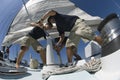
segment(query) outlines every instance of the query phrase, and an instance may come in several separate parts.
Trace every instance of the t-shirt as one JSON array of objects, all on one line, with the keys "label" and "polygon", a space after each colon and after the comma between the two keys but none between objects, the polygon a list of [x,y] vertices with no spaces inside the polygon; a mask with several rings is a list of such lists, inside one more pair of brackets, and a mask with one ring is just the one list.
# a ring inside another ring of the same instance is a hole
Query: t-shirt
[{"label": "t-shirt", "polygon": [[32,38],[36,39],[40,39],[38,38],[44,37],[46,40],[46,35],[44,31],[44,30],[39,27],[35,27],[28,33]]},{"label": "t-shirt", "polygon": [[63,34],[66,30],[66,32],[69,31],[67,32],[71,31],[71,30],[73,27],[76,21],[76,20],[80,17],[76,16],[65,15],[57,13],[55,14],[57,15],[53,16],[55,20],[58,32],[59,32],[59,35]]}]

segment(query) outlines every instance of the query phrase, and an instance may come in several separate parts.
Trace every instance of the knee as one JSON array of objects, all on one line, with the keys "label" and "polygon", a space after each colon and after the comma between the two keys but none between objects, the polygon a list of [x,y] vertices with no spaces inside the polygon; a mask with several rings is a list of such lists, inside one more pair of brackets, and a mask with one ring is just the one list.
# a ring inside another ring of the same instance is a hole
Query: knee
[{"label": "knee", "polygon": [[70,47],[66,47],[67,50],[72,48]]},{"label": "knee", "polygon": [[71,46],[72,51],[73,53],[77,53],[77,48],[75,46]]},{"label": "knee", "polygon": [[75,46],[71,46],[66,48],[68,52],[69,51],[73,53],[77,53],[77,48]]},{"label": "knee", "polygon": [[26,51],[29,49],[25,46],[21,46],[21,50]]},{"label": "knee", "polygon": [[44,53],[45,51],[45,49],[43,48],[39,50],[37,50],[37,53]]},{"label": "knee", "polygon": [[66,51],[69,52],[70,51],[71,53],[72,47],[70,46],[68,47],[66,47]]}]

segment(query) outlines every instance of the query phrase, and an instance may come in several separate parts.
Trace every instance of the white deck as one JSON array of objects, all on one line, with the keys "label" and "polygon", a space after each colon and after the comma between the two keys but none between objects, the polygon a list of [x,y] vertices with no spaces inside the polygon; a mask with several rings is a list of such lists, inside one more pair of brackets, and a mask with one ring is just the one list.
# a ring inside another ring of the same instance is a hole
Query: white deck
[{"label": "white deck", "polygon": [[80,72],[76,72],[68,74],[60,75],[56,75],[52,76],[47,80],[82,80],[80,79],[85,80],[99,80],[97,79],[93,76],[91,75],[86,71],[82,71]]}]

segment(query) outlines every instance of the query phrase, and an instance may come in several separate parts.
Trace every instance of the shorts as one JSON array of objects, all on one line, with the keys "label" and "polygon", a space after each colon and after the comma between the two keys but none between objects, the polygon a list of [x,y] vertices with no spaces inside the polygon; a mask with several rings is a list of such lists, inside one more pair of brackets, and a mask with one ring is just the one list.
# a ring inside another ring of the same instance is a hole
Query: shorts
[{"label": "shorts", "polygon": [[29,35],[25,36],[24,38],[21,42],[21,46],[25,46],[29,48],[31,45],[36,52],[37,52],[44,49],[40,43],[35,39],[33,38]]},{"label": "shorts", "polygon": [[82,39],[87,40],[85,39],[89,40],[93,40],[95,37],[95,35],[91,27],[86,24],[82,19],[77,19],[74,26],[70,32],[70,34],[68,38],[66,43],[66,47],[75,46],[77,49],[77,47],[79,43],[80,39]]}]

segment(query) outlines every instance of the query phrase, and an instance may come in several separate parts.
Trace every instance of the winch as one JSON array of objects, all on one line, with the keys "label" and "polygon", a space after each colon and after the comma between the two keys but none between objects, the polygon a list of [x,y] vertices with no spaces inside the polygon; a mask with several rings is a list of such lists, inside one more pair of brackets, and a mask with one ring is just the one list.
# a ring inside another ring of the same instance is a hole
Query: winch
[{"label": "winch", "polygon": [[103,38],[102,52],[102,57],[114,52],[120,48],[120,20],[117,14],[113,13],[109,15],[100,23],[99,27],[98,25],[98,30],[101,34],[102,40]]}]

